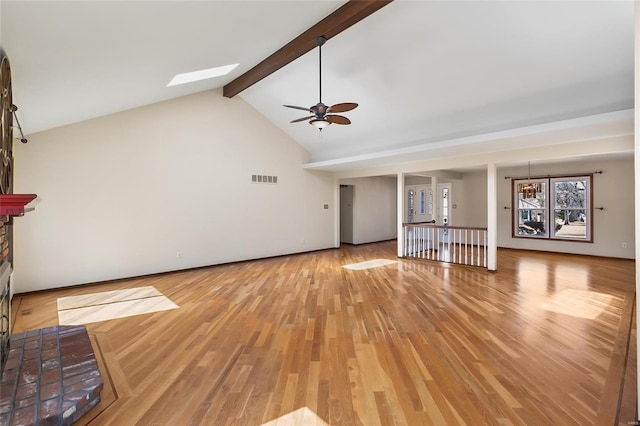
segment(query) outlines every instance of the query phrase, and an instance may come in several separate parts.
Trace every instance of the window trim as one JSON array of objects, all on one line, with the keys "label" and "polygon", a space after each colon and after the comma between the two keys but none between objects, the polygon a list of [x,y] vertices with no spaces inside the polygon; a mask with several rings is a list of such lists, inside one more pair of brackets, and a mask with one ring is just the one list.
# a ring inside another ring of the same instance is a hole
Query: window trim
[{"label": "window trim", "polygon": [[[593,243],[594,239],[593,192],[593,173],[585,173],[581,174],[537,176],[513,178],[511,180],[511,222],[512,238],[519,238],[531,240],[544,240],[570,242],[585,243]],[[552,218],[555,218],[555,199],[552,199],[554,192],[551,185],[558,180],[570,180],[573,178],[587,180],[587,196],[586,200],[587,222],[586,238],[582,239],[555,236],[555,230],[550,229],[553,225]],[[518,209],[516,185],[526,180],[536,181],[545,183],[545,198],[546,202],[544,208],[540,209],[545,211],[546,221],[546,235],[519,235],[516,231],[516,227],[518,223],[518,216],[520,209]]]}]

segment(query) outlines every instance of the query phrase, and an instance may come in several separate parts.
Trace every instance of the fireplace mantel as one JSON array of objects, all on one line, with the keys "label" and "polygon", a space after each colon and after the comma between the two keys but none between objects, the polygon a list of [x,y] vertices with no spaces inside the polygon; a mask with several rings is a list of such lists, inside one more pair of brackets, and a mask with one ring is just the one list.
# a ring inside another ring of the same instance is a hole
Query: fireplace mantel
[{"label": "fireplace mantel", "polygon": [[22,216],[26,212],[33,210],[34,209],[25,209],[26,205],[38,196],[35,194],[0,194],[0,216]]}]

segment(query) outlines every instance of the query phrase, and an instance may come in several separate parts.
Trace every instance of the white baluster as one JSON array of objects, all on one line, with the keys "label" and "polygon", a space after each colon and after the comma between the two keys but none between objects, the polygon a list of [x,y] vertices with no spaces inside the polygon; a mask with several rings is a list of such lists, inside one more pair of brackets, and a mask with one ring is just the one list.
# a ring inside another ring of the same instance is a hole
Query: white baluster
[{"label": "white baluster", "polygon": [[470,265],[473,265],[474,259],[474,237],[473,230],[470,230],[471,238],[471,250],[470,261]]},{"label": "white baluster", "polygon": [[466,229],[465,230],[465,236],[464,240],[465,246],[465,250],[464,248],[465,254],[464,263],[466,266],[467,262],[467,254],[468,250],[467,245],[467,233],[468,233]]},{"label": "white baluster", "polygon": [[480,234],[478,229],[477,232],[477,258],[476,265],[479,266],[480,264]]}]

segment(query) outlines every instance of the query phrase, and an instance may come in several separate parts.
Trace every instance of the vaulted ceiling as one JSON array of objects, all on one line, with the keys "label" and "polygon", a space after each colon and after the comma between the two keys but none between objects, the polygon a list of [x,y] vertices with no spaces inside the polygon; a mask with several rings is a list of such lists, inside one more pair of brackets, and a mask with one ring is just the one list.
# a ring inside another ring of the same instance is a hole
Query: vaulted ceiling
[{"label": "vaulted ceiling", "polygon": [[[310,152],[314,162],[335,162],[346,157],[373,156],[433,146],[442,149],[473,137],[580,118],[588,125],[600,122],[612,128],[612,134],[628,131],[633,103],[634,43],[634,1],[473,2],[396,0],[328,41],[323,48],[323,101],[327,104],[356,101],[360,106],[347,114],[353,124],[346,126],[332,125],[321,133],[307,123],[288,123],[306,113],[281,107],[285,104],[311,106],[318,102],[318,51],[314,49],[237,95],[246,101]],[[223,87],[345,3],[330,1],[171,1],[143,2],[57,1],[1,1],[1,44],[13,63],[14,97],[25,132],[32,133],[188,94]],[[174,74],[239,62],[239,66],[228,76],[179,86],[165,87]]]}]

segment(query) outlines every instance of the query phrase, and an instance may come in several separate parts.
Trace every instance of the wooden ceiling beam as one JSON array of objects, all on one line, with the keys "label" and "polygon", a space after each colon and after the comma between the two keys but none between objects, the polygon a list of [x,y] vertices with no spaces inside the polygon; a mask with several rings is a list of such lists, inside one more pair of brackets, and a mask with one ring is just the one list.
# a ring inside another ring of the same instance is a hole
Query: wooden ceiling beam
[{"label": "wooden ceiling beam", "polygon": [[322,36],[328,40],[355,24],[394,0],[351,0],[301,34],[258,64],[223,87],[223,96],[230,98],[234,96],[308,52],[317,47],[315,39]]}]

